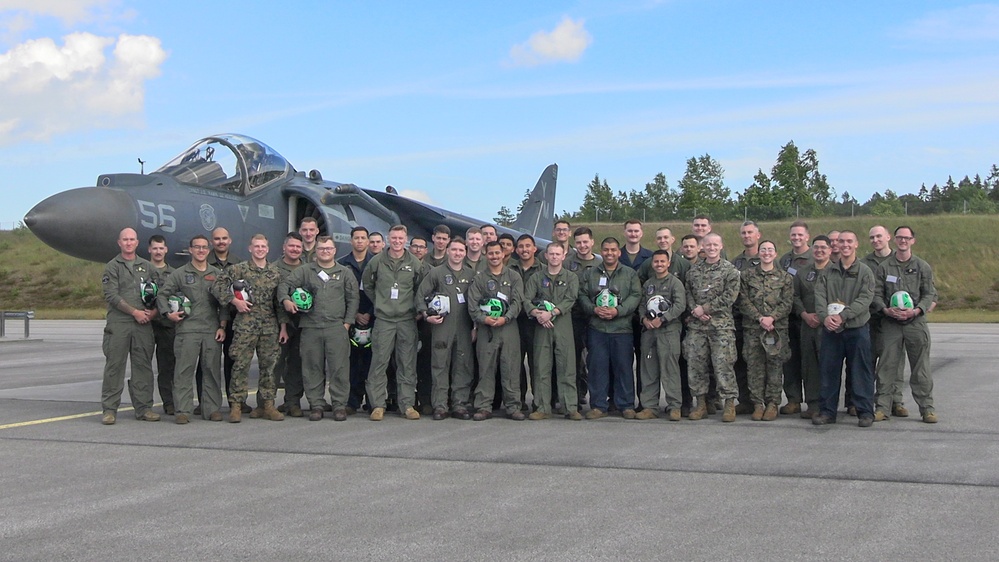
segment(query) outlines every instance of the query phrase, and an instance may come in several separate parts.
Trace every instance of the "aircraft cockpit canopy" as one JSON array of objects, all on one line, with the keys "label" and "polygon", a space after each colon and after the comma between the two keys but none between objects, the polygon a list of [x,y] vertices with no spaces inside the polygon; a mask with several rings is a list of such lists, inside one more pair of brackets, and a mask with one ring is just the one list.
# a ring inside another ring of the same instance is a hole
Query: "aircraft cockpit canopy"
[{"label": "aircraft cockpit canopy", "polygon": [[294,174],[294,169],[282,156],[265,144],[250,137],[232,134],[204,138],[160,168],[155,172],[173,176],[177,181],[216,190],[247,195],[276,180]]}]

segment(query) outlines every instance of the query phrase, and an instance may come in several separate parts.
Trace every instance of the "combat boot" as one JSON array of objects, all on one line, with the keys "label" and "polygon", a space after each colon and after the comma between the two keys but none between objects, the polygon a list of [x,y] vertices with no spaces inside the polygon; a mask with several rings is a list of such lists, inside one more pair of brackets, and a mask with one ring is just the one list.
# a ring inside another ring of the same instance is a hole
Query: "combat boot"
[{"label": "combat boot", "polygon": [[777,419],[778,415],[778,408],[775,403],[771,403],[767,405],[767,406],[764,414],[762,418],[763,421],[773,421]]},{"label": "combat boot", "polygon": [[692,411],[690,413],[688,417],[689,420],[699,420],[703,418],[707,413],[707,407],[708,399],[706,395],[702,395],[697,397],[697,407]]},{"label": "combat boot", "polygon": [[735,400],[731,398],[725,399],[723,412],[722,419],[723,422],[734,422],[736,419],[736,413]]},{"label": "combat boot", "polygon": [[262,418],[271,420],[272,421],[280,421],[284,420],[284,416],[282,413],[278,412],[274,405],[274,400],[264,400],[262,410]]},{"label": "combat boot", "polygon": [[799,402],[790,402],[790,400],[787,404],[779,409],[779,413],[785,415],[789,415],[802,412],[801,405]]},{"label": "combat boot", "polygon": [[262,405],[263,401],[259,401],[257,407],[252,410],[249,414],[249,418],[256,419],[265,417],[264,409]]},{"label": "combat boot", "polygon": [[228,418],[229,423],[241,423],[242,408],[242,403],[238,402],[230,402],[230,412]]},{"label": "combat boot", "polygon": [[760,421],[764,418],[765,409],[762,404],[756,404],[751,417],[752,421]]}]

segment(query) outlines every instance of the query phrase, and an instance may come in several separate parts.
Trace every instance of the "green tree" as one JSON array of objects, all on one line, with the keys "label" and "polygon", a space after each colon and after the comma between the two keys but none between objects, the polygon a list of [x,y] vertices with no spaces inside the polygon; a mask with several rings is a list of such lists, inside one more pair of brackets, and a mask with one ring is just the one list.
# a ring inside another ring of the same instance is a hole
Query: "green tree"
[{"label": "green tree", "polygon": [[802,155],[792,140],[782,147],[778,155],[777,161],[771,172],[771,179],[777,192],[785,203],[795,206],[811,214],[831,203],[836,195],[828,183],[827,177],[819,172],[817,153],[810,148]]},{"label": "green tree", "polygon": [[613,216],[620,216],[615,213],[618,205],[613,192],[606,180],[601,181],[597,173],[589,184],[584,195],[583,202],[579,210],[578,217],[584,220],[611,220]]},{"label": "green tree", "polygon": [[499,210],[496,217],[493,219],[496,224],[502,226],[509,227],[514,223],[516,216],[512,213],[508,207],[502,206]]},{"label": "green tree", "polygon": [[707,209],[731,203],[731,192],[724,184],[724,170],[721,165],[708,154],[697,157],[692,157],[687,160],[685,173],[678,185],[680,193],[678,202],[678,206],[684,209]]}]

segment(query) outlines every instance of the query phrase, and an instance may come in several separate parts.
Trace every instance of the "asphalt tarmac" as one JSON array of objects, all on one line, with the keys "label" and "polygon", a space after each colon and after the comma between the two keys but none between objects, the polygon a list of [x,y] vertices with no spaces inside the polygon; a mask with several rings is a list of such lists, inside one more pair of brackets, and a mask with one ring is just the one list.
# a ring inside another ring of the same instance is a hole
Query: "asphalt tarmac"
[{"label": "asphalt tarmac", "polygon": [[784,559],[996,560],[999,556],[999,417],[995,416],[999,387],[999,325],[932,325],[934,392],[939,424],[922,424],[906,387],[906,404],[913,415],[861,428],[844,412],[836,425],[817,427],[792,415],[773,422],[752,422],[747,415],[728,425],[717,416],[697,422],[629,421],[613,417],[592,421],[407,421],[391,413],[380,423],[355,415],[343,423],[289,418],[280,422],[247,419],[238,425],[200,420],[178,427],[168,415],[156,423],[137,421],[124,403],[115,426],[101,426],[99,401],[103,360],[100,343],[103,321],[34,321],[31,342],[8,338],[0,343],[0,483],[3,511],[0,527],[0,560],[214,559],[286,559],[569,560],[614,559],[743,560]]}]

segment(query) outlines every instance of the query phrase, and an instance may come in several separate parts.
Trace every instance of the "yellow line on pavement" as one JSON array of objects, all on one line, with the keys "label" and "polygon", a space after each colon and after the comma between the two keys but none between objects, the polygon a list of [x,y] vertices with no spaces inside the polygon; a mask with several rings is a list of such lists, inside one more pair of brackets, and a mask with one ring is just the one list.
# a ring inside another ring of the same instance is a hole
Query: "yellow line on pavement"
[{"label": "yellow line on pavement", "polygon": [[[37,425],[80,418],[102,415],[103,411],[96,411],[64,416],[33,420],[0,425],[0,430]],[[124,411],[131,411],[135,409],[132,407],[124,407],[119,409],[119,412]]]},{"label": "yellow line on pavement", "polygon": [[[96,411],[71,415],[40,419],[12,423],[0,425],[0,430],[17,428],[69,420],[102,415],[104,411]],[[119,408],[118,412],[123,412],[134,411],[133,405]],[[254,388],[247,391],[248,396],[255,394],[257,389]],[[152,407],[157,407],[162,406],[162,403],[155,403]]]}]

